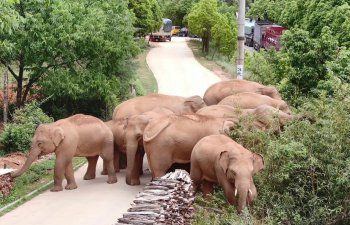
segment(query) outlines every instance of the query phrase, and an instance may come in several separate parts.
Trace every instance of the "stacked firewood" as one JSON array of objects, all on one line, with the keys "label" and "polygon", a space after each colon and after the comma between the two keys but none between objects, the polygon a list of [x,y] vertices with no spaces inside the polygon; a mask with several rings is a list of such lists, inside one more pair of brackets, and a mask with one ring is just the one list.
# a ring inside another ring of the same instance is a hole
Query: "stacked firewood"
[{"label": "stacked firewood", "polygon": [[127,224],[136,224],[140,225],[153,224],[164,225],[177,224],[182,225],[191,224],[191,220],[193,216],[194,212],[193,204],[194,200],[194,194],[192,188],[192,183],[189,174],[183,170],[176,170],[175,172],[169,173],[162,177],[153,180],[145,186],[143,192],[140,192],[137,196],[128,212],[123,214],[123,218],[119,218],[116,225]]},{"label": "stacked firewood", "polygon": [[7,197],[5,196],[9,195],[12,190],[15,186],[15,182],[14,181],[9,173],[1,175],[0,176],[0,198]]}]

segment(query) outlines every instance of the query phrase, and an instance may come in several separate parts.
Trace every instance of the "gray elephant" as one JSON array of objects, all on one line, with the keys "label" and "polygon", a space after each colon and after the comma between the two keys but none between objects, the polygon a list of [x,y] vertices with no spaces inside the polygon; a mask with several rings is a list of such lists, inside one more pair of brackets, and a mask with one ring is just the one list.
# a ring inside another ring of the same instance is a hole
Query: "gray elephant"
[{"label": "gray elephant", "polygon": [[272,97],[270,98],[281,100],[281,96],[276,88],[272,86],[267,86],[260,84],[256,82],[245,80],[240,80],[232,79],[234,80],[222,81],[214,84],[209,87],[206,91],[203,98],[207,105],[214,105],[216,104],[226,97],[232,95],[243,92],[251,92]]},{"label": "gray elephant", "polygon": [[121,119],[130,117],[134,115],[139,115],[145,112],[150,111],[157,107],[163,107],[168,109],[175,113],[190,113],[195,112],[202,107],[206,106],[202,98],[199,96],[184,97],[178,96],[159,94],[148,94],[150,95],[136,97],[123,102],[116,107],[113,113],[113,120],[117,121]]},{"label": "gray elephant", "polygon": [[206,116],[194,114],[183,114],[181,115],[172,115],[153,120],[148,124],[144,131],[143,137],[144,147],[153,178],[163,176],[173,163],[189,163],[192,150],[196,143],[202,138],[208,135],[224,133],[230,129],[234,128],[237,124],[237,120],[229,118],[219,118],[210,116]]},{"label": "gray elephant", "polygon": [[232,205],[236,205],[236,195],[239,194],[238,207],[238,211],[241,212],[246,207],[247,203],[251,204],[256,197],[257,193],[253,180],[253,176],[259,171],[264,168],[264,161],[262,156],[251,152],[228,137],[224,135],[211,135],[203,138],[194,146],[191,157],[191,169],[190,176],[194,183],[194,190],[197,190],[200,185],[203,184],[203,193],[206,195],[213,192],[213,184],[219,184],[223,189],[228,203]]},{"label": "gray elephant", "polygon": [[109,128],[99,119],[95,117],[81,114],[76,115],[47,124],[41,124],[36,130],[32,142],[32,146],[28,157],[22,168],[12,174],[13,178],[22,175],[39,156],[55,152],[56,156],[54,171],[54,186],[50,191],[63,191],[62,182],[65,175],[67,182],[65,189],[73,189],[77,188],[74,176],[72,161],[74,156],[78,156],[87,157],[88,161],[88,168],[84,178],[87,180],[95,178],[97,160],[100,155],[107,167],[108,175],[108,183],[114,183],[118,181],[113,166],[113,135]]}]

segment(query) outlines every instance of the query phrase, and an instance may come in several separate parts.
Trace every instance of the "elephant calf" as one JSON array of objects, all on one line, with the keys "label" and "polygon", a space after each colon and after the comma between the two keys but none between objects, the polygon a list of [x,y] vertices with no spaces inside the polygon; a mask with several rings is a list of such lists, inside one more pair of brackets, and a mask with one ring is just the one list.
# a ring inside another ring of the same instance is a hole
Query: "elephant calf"
[{"label": "elephant calf", "polygon": [[67,182],[65,189],[73,189],[77,188],[74,176],[72,161],[73,156],[80,156],[88,158],[88,168],[84,178],[87,180],[95,178],[97,158],[100,154],[107,166],[108,175],[108,179],[107,183],[114,183],[118,181],[113,166],[113,135],[111,131],[103,121],[95,117],[81,114],[77,114],[67,118],[59,120],[53,123],[41,124],[36,130],[32,142],[32,146],[28,157],[22,168],[12,174],[12,178],[22,175],[39,156],[54,152],[56,156],[54,171],[54,186],[51,191],[63,191],[62,182],[65,175]]},{"label": "elephant calf", "polygon": [[194,183],[194,187],[195,191],[202,182],[203,186],[203,191],[204,195],[211,193],[213,193],[213,184],[218,183],[223,189],[228,203],[235,206],[237,193],[239,194],[238,211],[241,212],[248,202],[249,205],[256,197],[257,193],[256,188],[253,182],[253,176],[259,171],[264,168],[264,161],[262,156],[251,152],[240,145],[225,135],[211,135],[203,138],[194,146],[191,156],[191,169],[190,176]]}]

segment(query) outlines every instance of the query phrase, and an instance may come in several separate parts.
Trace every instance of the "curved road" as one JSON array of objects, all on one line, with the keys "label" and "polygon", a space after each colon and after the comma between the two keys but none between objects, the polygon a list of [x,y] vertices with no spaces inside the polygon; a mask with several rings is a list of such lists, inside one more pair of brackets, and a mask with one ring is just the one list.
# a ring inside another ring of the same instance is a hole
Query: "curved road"
[{"label": "curved road", "polygon": [[[151,177],[148,171],[142,177],[140,186],[127,186],[125,183],[125,169],[117,174],[118,182],[114,184],[106,184],[107,177],[98,174],[102,169],[102,161],[99,160],[97,169],[98,173],[96,179],[89,181],[81,180],[86,170],[87,164],[74,173],[78,185],[78,189],[53,193],[48,190],[10,212],[0,218],[0,224],[7,225],[39,225],[43,224],[48,225],[110,225],[115,223],[130,206],[130,204],[138,192],[140,192],[145,184],[150,181]],[[184,38],[174,37],[171,42],[159,43],[158,47],[152,49],[147,57],[147,61],[157,80],[159,88],[159,93],[184,96],[198,95],[202,96],[209,85],[216,82],[221,81],[218,77],[203,67],[195,60],[191,51],[187,46]]]}]

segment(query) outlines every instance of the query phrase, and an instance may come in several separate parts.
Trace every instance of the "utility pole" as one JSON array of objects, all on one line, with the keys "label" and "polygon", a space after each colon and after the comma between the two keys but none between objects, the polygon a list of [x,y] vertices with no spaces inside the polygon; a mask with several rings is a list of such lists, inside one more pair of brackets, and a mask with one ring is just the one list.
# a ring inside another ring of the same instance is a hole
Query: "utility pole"
[{"label": "utility pole", "polygon": [[244,43],[245,37],[244,32],[245,12],[245,0],[239,0],[239,4],[238,21],[238,48],[237,67],[237,76],[236,78],[240,80],[243,80],[244,68]]},{"label": "utility pole", "polygon": [[4,96],[3,105],[4,103],[3,110],[3,121],[5,125],[7,122],[8,116],[7,112],[8,114],[8,69],[6,66],[4,73],[3,82],[4,80],[3,85],[4,85],[3,98]]}]

